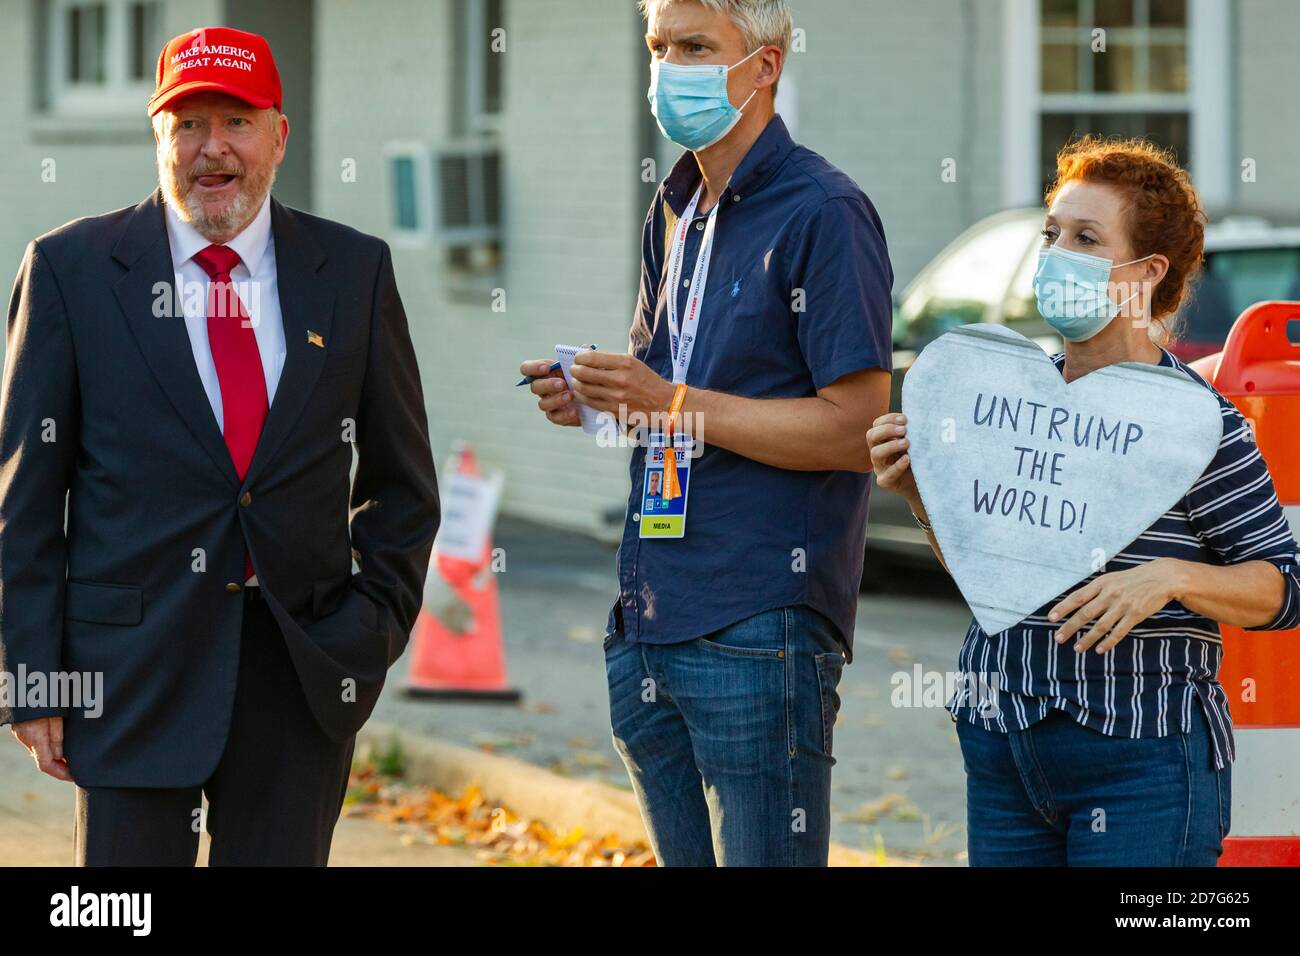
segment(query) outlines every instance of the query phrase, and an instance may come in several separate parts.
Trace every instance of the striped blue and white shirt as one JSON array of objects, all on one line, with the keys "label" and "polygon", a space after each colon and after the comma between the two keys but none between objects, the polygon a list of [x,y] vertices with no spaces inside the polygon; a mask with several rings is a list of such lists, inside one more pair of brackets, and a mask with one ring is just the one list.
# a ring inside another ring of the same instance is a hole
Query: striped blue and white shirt
[{"label": "striped blue and white shirt", "polygon": [[[1235,757],[1228,701],[1218,678],[1223,647],[1217,623],[1173,601],[1134,628],[1114,649],[1103,655],[1074,652],[1071,641],[1059,646],[1053,638],[1060,624],[1047,621],[1047,612],[1066,595],[1062,594],[1010,629],[990,637],[972,620],[959,655],[960,682],[948,706],[953,718],[981,722],[987,730],[1025,730],[1055,709],[1064,710],[1080,723],[1108,735],[1143,738],[1190,731],[1194,701],[1203,707],[1214,738],[1217,767],[1222,768]],[[1283,630],[1300,626],[1300,552],[1248,423],[1234,405],[1166,350],[1159,364],[1180,370],[1219,398],[1224,432],[1216,455],[1186,495],[1105,566],[1102,573],[1122,570],[1162,557],[1224,565],[1264,559],[1282,571],[1286,596],[1274,621],[1248,630]],[[1059,371],[1064,366],[1064,352],[1051,357]]]}]

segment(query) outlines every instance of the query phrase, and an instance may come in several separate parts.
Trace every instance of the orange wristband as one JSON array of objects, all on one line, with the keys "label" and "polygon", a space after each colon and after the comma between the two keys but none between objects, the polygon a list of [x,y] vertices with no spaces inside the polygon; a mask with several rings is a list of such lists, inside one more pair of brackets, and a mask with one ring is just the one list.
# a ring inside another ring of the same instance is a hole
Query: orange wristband
[{"label": "orange wristband", "polygon": [[684,403],[687,386],[682,382],[676,386],[673,398],[668,411],[668,420],[665,427],[664,470],[665,474],[663,500],[670,501],[682,495],[676,465],[674,434],[675,425]]}]

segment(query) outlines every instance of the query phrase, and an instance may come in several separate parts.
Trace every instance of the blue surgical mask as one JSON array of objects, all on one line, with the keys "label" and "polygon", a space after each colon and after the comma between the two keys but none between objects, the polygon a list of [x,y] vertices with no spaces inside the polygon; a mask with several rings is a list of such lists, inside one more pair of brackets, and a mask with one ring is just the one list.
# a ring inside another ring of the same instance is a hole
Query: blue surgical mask
[{"label": "blue surgical mask", "polygon": [[654,58],[651,63],[651,81],[647,96],[662,133],[670,140],[687,150],[700,151],[718,143],[740,122],[743,110],[756,93],[757,88],[739,109],[731,104],[727,90],[727,78],[729,71],[738,67],[764,48],[760,47],[731,67],[720,65],[677,65]]},{"label": "blue surgical mask", "polygon": [[1080,342],[1094,337],[1118,315],[1122,306],[1138,295],[1137,291],[1117,305],[1108,296],[1108,286],[1112,269],[1149,259],[1152,255],[1114,265],[1109,259],[1053,246],[1039,250],[1039,266],[1032,280],[1039,310],[1044,319],[1069,342]]}]

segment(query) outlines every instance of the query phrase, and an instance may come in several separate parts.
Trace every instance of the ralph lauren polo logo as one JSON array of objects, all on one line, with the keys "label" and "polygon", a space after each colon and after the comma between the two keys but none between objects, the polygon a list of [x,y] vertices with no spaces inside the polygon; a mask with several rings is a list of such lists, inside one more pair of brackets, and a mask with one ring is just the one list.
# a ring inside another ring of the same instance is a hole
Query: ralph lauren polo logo
[{"label": "ralph lauren polo logo", "polygon": [[740,295],[743,281],[738,279],[734,283],[731,290],[731,297],[736,298]]}]

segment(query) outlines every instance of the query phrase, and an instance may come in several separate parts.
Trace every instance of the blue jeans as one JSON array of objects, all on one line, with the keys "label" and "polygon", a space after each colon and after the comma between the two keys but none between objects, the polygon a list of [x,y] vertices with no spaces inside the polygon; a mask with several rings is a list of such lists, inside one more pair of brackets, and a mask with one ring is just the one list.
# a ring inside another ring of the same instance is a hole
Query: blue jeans
[{"label": "blue jeans", "polygon": [[967,776],[968,848],[970,866],[1215,866],[1230,825],[1231,766],[1215,770],[1213,745],[1202,707],[1195,705],[1191,732],[1141,739],[1108,736],[1079,724],[1063,711],[1052,709],[1048,716],[1025,731],[999,732],[959,717],[957,728]]},{"label": "blue jeans", "polygon": [[829,845],[832,733],[840,702],[836,691],[845,661],[835,627],[816,611],[798,606],[763,612],[705,637],[673,645],[631,644],[617,630],[606,638],[605,649],[614,745],[626,764],[658,862],[665,866],[826,866]]}]

